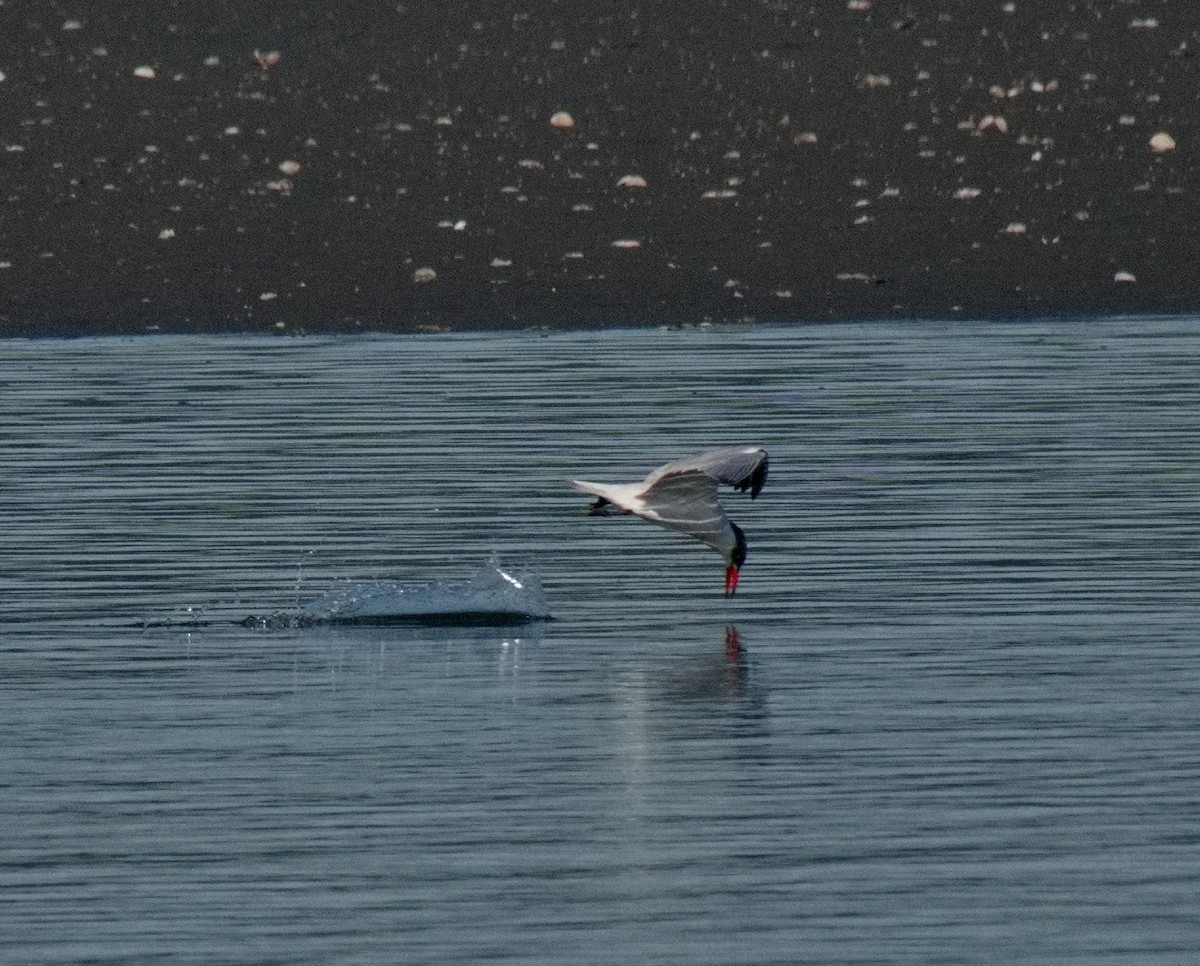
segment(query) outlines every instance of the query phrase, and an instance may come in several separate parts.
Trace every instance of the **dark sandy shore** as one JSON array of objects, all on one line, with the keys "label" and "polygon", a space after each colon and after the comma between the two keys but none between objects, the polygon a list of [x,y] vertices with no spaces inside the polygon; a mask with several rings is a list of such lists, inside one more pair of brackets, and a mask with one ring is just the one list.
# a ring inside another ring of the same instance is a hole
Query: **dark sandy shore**
[{"label": "dark sandy shore", "polygon": [[1200,311],[1200,185],[1195,174],[1200,103],[1200,4],[1175,0],[809,0],[698,0],[650,3],[484,0],[450,2],[228,3],[161,0],[106,4],[13,0],[0,5],[0,166],[0,335],[165,331],[311,331],[651,324],[741,319],[936,318]]}]

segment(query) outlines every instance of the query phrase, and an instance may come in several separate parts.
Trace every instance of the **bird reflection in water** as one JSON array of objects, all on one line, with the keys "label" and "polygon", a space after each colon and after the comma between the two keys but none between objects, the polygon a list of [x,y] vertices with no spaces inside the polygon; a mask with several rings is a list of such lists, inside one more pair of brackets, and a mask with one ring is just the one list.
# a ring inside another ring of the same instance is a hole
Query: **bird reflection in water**
[{"label": "bird reflection in water", "polygon": [[748,655],[748,650],[736,626],[718,625],[710,629],[709,643],[702,654],[693,647],[630,665],[621,679],[616,694],[622,727],[622,758],[629,768],[631,779],[654,770],[652,749],[672,746],[680,740],[694,752],[696,742],[712,740],[720,746],[719,754],[758,754],[757,747],[743,742],[768,733],[768,696]]},{"label": "bird reflection in water", "polygon": [[736,661],[740,659],[741,653],[741,645],[739,636],[736,627],[732,625],[727,625],[725,633],[725,651],[726,659],[730,661]]},{"label": "bird reflection in water", "polygon": [[697,698],[741,699],[746,695],[748,688],[746,653],[736,627],[728,624],[724,632],[724,647],[719,653],[691,659],[664,670],[661,680],[664,692],[676,697]]}]

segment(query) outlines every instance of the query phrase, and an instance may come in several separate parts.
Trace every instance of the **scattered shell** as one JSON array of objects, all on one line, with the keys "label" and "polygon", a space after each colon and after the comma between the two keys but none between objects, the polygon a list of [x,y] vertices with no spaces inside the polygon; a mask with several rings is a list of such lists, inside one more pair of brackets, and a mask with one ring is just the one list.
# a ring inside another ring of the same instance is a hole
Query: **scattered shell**
[{"label": "scattered shell", "polygon": [[1132,29],[1157,29],[1161,23],[1155,18],[1151,16],[1146,18],[1136,18],[1130,21],[1129,26]]},{"label": "scattered shell", "polygon": [[1026,233],[1027,227],[1025,223],[1015,221],[1010,223],[1003,229],[1003,233],[1013,235],[1022,235]]},{"label": "scattered shell", "polygon": [[619,239],[612,242],[612,247],[625,250],[637,249],[641,247],[640,241],[632,239]]},{"label": "scattered shell", "polygon": [[551,116],[550,121],[551,126],[561,129],[569,129],[575,127],[575,122],[571,114],[565,111],[558,111]]},{"label": "scattered shell", "polygon": [[978,197],[981,193],[980,188],[970,187],[964,187],[957,190],[953,196],[956,200],[972,200]]},{"label": "scattered shell", "polygon": [[865,74],[860,83],[866,89],[873,89],[882,88],[890,86],[892,82],[890,76],[883,74]]},{"label": "scattered shell", "polygon": [[156,78],[156,71],[152,67],[143,65],[134,69],[133,75],[141,79],[152,80]]},{"label": "scattered shell", "polygon": [[1167,153],[1176,149],[1176,143],[1174,138],[1169,134],[1165,132],[1158,132],[1149,139],[1148,145],[1151,151],[1155,153]]},{"label": "scattered shell", "polygon": [[512,266],[512,260],[498,257],[494,257],[489,264],[493,268],[506,268]]},{"label": "scattered shell", "polygon": [[617,187],[637,189],[649,187],[646,179],[640,175],[632,174],[628,174],[621,177],[617,183]]},{"label": "scattered shell", "polygon": [[282,55],[280,51],[276,50],[262,52],[256,48],[253,53],[254,58],[263,70],[268,70],[274,67],[280,62]]},{"label": "scattered shell", "polygon": [[1126,271],[1118,271],[1114,273],[1113,279],[1115,283],[1136,283],[1136,277],[1133,273]]},{"label": "scattered shell", "polygon": [[278,293],[271,291],[261,292],[258,299],[263,302],[272,301],[278,298]]},{"label": "scattered shell", "polygon": [[544,166],[542,162],[535,159],[527,159],[522,159],[517,162],[518,166],[527,170],[540,170],[544,168]]},{"label": "scattered shell", "polygon": [[299,173],[302,167],[300,163],[294,160],[286,160],[278,164],[278,170],[285,175],[291,177]]},{"label": "scattered shell", "polygon": [[168,240],[176,237],[176,233],[174,229],[170,228],[163,228],[158,235],[159,240]]},{"label": "scattered shell", "polygon": [[793,143],[797,145],[806,144],[816,144],[818,141],[818,136],[815,132],[809,131],[805,131],[794,136]]},{"label": "scattered shell", "polygon": [[433,282],[437,279],[437,273],[432,267],[422,267],[415,270],[413,273],[412,279],[415,284],[425,284]]},{"label": "scattered shell", "polygon": [[727,189],[711,189],[704,192],[701,197],[706,200],[725,200],[736,197],[738,193],[735,189],[725,188]]},{"label": "scattered shell", "polygon": [[872,6],[871,0],[847,0],[847,9],[854,11],[869,11]]},{"label": "scattered shell", "polygon": [[2,82],[6,80],[6,74],[2,71],[0,71],[0,82]]},{"label": "scattered shell", "polygon": [[210,68],[220,66],[220,57],[217,55],[209,55],[203,60],[203,65]]},{"label": "scattered shell", "polygon": [[83,23],[78,20],[72,19],[64,22],[61,29],[64,31],[76,31],[82,29]]}]

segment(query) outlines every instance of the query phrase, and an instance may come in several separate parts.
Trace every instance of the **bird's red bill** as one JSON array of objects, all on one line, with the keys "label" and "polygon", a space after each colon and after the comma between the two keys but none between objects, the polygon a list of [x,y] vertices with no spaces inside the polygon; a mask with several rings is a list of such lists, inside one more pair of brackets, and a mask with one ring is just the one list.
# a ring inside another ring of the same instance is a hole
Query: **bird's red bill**
[{"label": "bird's red bill", "polygon": [[739,570],[736,566],[730,565],[726,568],[725,585],[725,597],[732,597],[736,590],[739,577]]}]

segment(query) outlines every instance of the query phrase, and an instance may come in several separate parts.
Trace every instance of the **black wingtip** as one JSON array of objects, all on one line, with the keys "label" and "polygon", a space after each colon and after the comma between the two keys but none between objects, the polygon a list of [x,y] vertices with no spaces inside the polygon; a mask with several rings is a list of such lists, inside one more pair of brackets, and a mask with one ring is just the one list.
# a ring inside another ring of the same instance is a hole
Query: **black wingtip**
[{"label": "black wingtip", "polygon": [[767,479],[769,459],[765,453],[763,457],[752,472],[735,487],[744,492],[748,490],[751,498],[756,498],[761,491]]},{"label": "black wingtip", "polygon": [[617,506],[607,499],[603,497],[597,497],[593,503],[586,509],[585,514],[591,516],[596,515],[603,516],[622,515],[630,512]]}]

